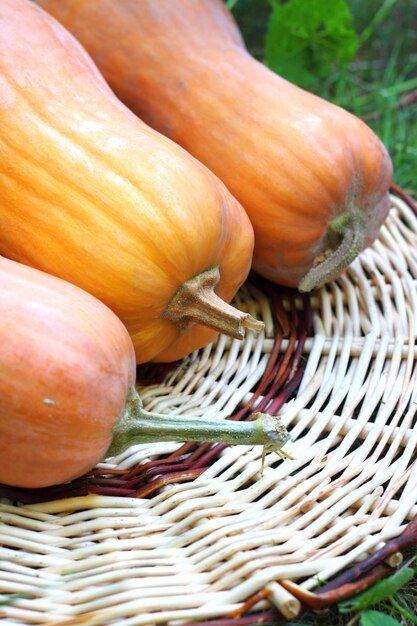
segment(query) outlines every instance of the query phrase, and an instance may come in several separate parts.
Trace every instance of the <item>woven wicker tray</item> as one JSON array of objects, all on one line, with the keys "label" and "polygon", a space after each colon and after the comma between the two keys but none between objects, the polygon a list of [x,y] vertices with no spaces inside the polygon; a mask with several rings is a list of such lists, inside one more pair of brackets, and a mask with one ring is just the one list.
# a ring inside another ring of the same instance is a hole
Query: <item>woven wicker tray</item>
[{"label": "woven wicker tray", "polygon": [[[293,438],[285,447],[294,461],[267,454],[261,475],[261,449],[191,444],[153,444],[137,446],[97,467],[90,475],[67,486],[34,492],[1,488],[0,497],[0,604],[1,624],[115,624],[119,626],[208,623],[218,626],[254,623],[253,610],[260,624],[282,615],[290,619],[306,606],[319,606],[364,587],[401,561],[401,547],[417,540],[417,523],[407,524],[417,513],[417,467],[415,461],[417,429],[413,429],[417,407],[417,218],[409,202],[392,195],[392,210],[379,238],[341,278],[307,298],[254,279],[239,292],[236,304],[265,322],[265,335],[248,335],[243,343],[224,337],[175,366],[143,368],[141,394],[146,407],[162,412],[248,419],[254,406],[270,413],[280,413]],[[334,581],[312,594],[320,581]]]}]

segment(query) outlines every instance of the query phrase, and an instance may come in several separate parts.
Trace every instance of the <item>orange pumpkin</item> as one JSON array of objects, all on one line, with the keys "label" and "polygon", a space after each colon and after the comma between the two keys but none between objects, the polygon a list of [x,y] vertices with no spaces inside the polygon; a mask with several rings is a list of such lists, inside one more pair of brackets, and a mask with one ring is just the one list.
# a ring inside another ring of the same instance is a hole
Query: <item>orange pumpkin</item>
[{"label": "orange pumpkin", "polygon": [[150,125],[183,146],[221,178],[247,211],[255,230],[254,269],[271,280],[307,291],[338,275],[377,235],[389,208],[388,190],[392,174],[391,161],[384,147],[369,127],[348,112],[296,87],[270,71],[247,52],[236,24],[220,0],[89,0],[36,0],[58,18],[84,45],[119,98]]},{"label": "orange pumpkin", "polygon": [[102,300],[123,320],[131,335],[139,362],[151,360],[175,360],[212,340],[218,331],[242,338],[246,326],[258,330],[264,325],[227,304],[249,273],[253,248],[253,230],[244,210],[215,176],[181,148],[140,121],[112,93],[88,56],[72,36],[49,15],[29,0],[1,0],[0,9],[0,254],[68,280]]},{"label": "orange pumpkin", "polygon": [[133,443],[152,441],[222,441],[227,443],[260,444],[279,450],[289,437],[276,418],[265,417],[246,423],[157,415],[144,411],[134,387],[135,373],[135,354],[128,332],[114,313],[97,299],[70,283],[0,256],[0,482],[13,486],[35,488],[57,484],[82,475],[105,456],[119,452]]}]

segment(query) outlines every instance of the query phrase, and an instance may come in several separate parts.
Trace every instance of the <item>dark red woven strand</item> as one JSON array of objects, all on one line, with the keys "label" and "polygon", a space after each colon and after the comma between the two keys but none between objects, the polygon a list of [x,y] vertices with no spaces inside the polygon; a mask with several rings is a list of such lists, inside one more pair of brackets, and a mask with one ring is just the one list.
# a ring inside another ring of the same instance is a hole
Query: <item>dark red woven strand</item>
[{"label": "dark red woven strand", "polygon": [[394,183],[392,183],[390,187],[390,192],[397,196],[407,204],[414,212],[417,216],[417,201],[413,199],[413,197],[406,191]]}]

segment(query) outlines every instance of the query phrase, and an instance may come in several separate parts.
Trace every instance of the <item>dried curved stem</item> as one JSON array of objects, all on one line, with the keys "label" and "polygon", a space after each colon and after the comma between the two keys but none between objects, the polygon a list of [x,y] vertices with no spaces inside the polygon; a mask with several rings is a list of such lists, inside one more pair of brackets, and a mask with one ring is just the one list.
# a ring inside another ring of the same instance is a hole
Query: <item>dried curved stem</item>
[{"label": "dried curved stem", "polygon": [[298,286],[299,291],[303,292],[307,292],[320,287],[329,281],[335,278],[353,262],[363,248],[365,237],[365,220],[362,213],[356,209],[351,209],[337,218],[329,223],[327,237],[330,245],[329,250],[325,251],[323,255],[317,259],[317,262],[311,270],[303,277]]},{"label": "dried curved stem", "polygon": [[219,267],[215,266],[197,275],[181,284],[163,312],[163,317],[173,322],[181,334],[194,324],[198,324],[208,327],[237,339],[243,339],[246,329],[258,332],[264,330],[264,323],[255,319],[249,314],[239,310],[224,301],[216,294],[214,290],[220,279]]}]

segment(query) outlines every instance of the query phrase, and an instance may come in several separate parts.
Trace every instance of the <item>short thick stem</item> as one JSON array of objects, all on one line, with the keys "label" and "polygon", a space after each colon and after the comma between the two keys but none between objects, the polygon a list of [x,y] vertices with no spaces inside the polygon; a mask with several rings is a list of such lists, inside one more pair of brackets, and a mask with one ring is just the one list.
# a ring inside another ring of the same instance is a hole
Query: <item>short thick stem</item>
[{"label": "short thick stem", "polygon": [[238,310],[221,299],[214,290],[220,279],[219,267],[216,266],[184,282],[178,289],[168,304],[162,316],[174,323],[180,333],[186,332],[193,324],[199,324],[241,340],[245,334],[245,328],[260,333],[265,325],[248,314]]},{"label": "short thick stem", "polygon": [[278,417],[259,413],[257,419],[249,422],[237,422],[226,420],[207,419],[187,416],[172,416],[153,413],[144,410],[142,403],[136,389],[132,386],[130,390],[125,412],[113,430],[113,441],[105,456],[113,456],[120,453],[131,445],[142,443],[170,441],[195,441],[214,442],[243,445],[262,445],[269,451],[275,450],[279,451],[289,438],[288,432]]},{"label": "short thick stem", "polygon": [[319,288],[329,281],[335,278],[352,263],[364,247],[366,231],[366,221],[362,212],[356,209],[350,209],[329,223],[326,240],[329,246],[324,252],[312,269],[303,277],[298,286],[299,291],[304,292],[308,292],[315,288]]}]

